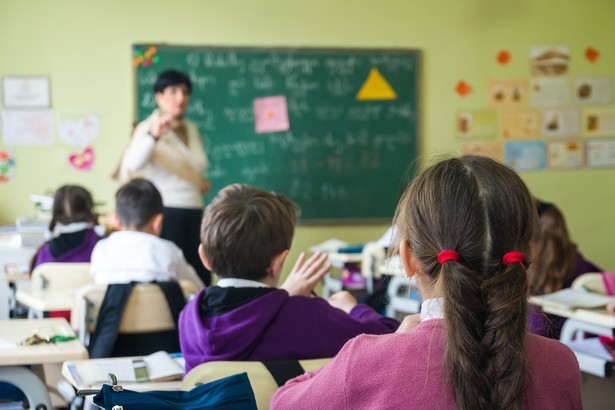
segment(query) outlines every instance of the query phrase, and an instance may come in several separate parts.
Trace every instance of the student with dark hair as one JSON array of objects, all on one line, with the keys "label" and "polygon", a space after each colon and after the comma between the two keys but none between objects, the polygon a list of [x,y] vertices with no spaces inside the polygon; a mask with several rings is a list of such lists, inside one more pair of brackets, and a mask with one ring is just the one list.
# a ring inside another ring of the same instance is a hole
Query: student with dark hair
[{"label": "student with dark hair", "polygon": [[317,372],[305,374],[289,381],[272,398],[272,409],[364,408],[397,409],[577,409],[582,409],[579,365],[572,351],[560,342],[532,334],[526,331],[527,279],[527,257],[537,221],[534,201],[523,181],[512,169],[485,157],[466,156],[442,161],[430,167],[415,178],[405,191],[398,205],[394,222],[398,229],[396,244],[406,275],[415,277],[424,299],[420,315],[407,316],[396,334],[380,336],[361,335],[348,342],[334,359]]},{"label": "student with dark hair", "polygon": [[[590,272],[601,272],[602,270],[583,257],[570,237],[563,214],[554,204],[537,201],[540,229],[532,240],[532,263],[528,270],[529,286],[530,295],[539,295],[551,293],[570,287],[573,281],[582,274]],[[560,334],[565,318],[543,313],[537,306],[531,306],[530,331],[543,336],[559,339]]]},{"label": "student with dark hair", "polygon": [[91,272],[96,283],[104,284],[138,282],[163,281],[184,279],[191,281],[200,288],[204,285],[193,269],[186,261],[180,249],[172,242],[158,237],[163,226],[163,204],[161,194],[150,181],[136,178],[123,185],[116,193],[116,217],[120,230],[113,233],[107,238],[100,241],[94,249],[91,261]]},{"label": "student with dark hair", "polygon": [[52,262],[89,262],[93,248],[102,237],[94,230],[99,218],[94,211],[94,202],[89,191],[79,185],[63,185],[55,191],[52,211],[52,218],[49,225],[49,230],[54,234],[54,238],[43,244],[34,256],[31,265],[32,269],[43,263]]},{"label": "student with dark hair", "polygon": [[210,275],[200,262],[197,251],[199,239],[199,229],[203,208],[203,196],[207,194],[210,188],[210,182],[204,177],[207,165],[207,160],[197,126],[184,118],[192,90],[191,80],[183,73],[172,69],[160,73],[153,87],[154,97],[158,108],[146,119],[137,125],[130,143],[122,158],[119,175],[120,180],[124,182],[134,177],[141,177],[152,181],[161,193],[163,199],[165,224],[162,229],[161,237],[172,241],[183,251],[185,257],[206,284],[210,283]]},{"label": "student with dark hair", "polygon": [[179,324],[181,349],[186,362],[186,372],[204,362],[219,360],[266,360],[323,358],[334,356],[347,340],[362,333],[384,334],[392,332],[400,325],[396,320],[379,315],[367,305],[359,304],[349,292],[338,292],[327,300],[311,296],[312,290],[330,269],[326,254],[316,253],[307,260],[302,252],[282,287],[277,288],[285,259],[289,251],[299,210],[289,199],[281,195],[242,185],[234,184],[222,189],[205,210],[199,254],[203,262],[219,279],[216,286],[208,287],[187,304],[181,314]]}]

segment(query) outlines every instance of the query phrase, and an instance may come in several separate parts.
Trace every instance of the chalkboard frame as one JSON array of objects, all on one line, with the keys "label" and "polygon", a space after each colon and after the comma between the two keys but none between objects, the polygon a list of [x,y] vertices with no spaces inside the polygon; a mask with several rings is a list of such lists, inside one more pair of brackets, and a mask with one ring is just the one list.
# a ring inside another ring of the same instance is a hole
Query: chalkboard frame
[{"label": "chalkboard frame", "polygon": [[[420,152],[422,137],[422,91],[421,87],[422,73],[422,51],[417,48],[371,48],[313,47],[263,46],[204,45],[187,45],[163,43],[152,43],[141,42],[131,45],[131,51],[138,47],[152,47],[170,49],[174,48],[184,50],[204,51],[241,52],[259,52],[264,53],[279,52],[283,53],[304,52],[333,52],[367,54],[380,54],[384,55],[404,53],[413,54],[415,65],[415,78],[408,80],[414,88],[415,106],[415,126],[412,130],[414,141],[414,157],[409,158],[404,174],[399,177],[399,190],[403,188],[404,182],[408,181],[413,177],[420,162]],[[392,217],[322,218],[301,219],[297,224],[306,226],[329,225],[369,225],[390,223],[392,218]],[[133,116],[135,125],[139,122],[139,86],[138,67],[133,64],[134,108]]]}]

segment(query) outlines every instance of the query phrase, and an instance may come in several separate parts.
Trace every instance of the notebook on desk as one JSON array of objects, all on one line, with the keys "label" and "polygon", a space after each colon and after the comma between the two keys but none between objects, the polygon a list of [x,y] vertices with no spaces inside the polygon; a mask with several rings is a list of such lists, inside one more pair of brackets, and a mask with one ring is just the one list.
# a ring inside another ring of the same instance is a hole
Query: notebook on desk
[{"label": "notebook on desk", "polygon": [[613,300],[612,297],[596,293],[586,291],[581,289],[567,288],[550,294],[535,296],[529,298],[529,302],[540,306],[550,306],[572,310],[582,308],[596,308],[605,306]]},{"label": "notebook on desk", "polygon": [[112,358],[76,361],[67,364],[67,368],[76,385],[95,385],[100,383],[109,382],[108,374],[112,372],[120,383],[151,382],[174,380],[180,380],[184,372],[184,362],[183,357],[172,357],[166,352],[160,351],[141,358]]}]

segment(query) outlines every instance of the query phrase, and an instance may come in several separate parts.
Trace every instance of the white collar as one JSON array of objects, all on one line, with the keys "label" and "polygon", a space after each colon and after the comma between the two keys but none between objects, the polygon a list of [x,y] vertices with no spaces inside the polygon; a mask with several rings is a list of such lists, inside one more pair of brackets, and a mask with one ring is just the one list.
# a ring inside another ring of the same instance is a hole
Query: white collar
[{"label": "white collar", "polygon": [[72,233],[87,229],[93,226],[91,223],[85,222],[76,222],[65,225],[61,224],[57,224],[54,229],[54,234]]},{"label": "white collar", "polygon": [[441,296],[437,298],[427,299],[422,302],[421,309],[421,321],[436,319],[444,319],[443,304],[444,300]]},{"label": "white collar", "polygon": [[246,279],[238,278],[222,278],[217,281],[216,286],[225,288],[228,287],[246,288],[249,287],[269,287],[269,286],[261,282]]}]

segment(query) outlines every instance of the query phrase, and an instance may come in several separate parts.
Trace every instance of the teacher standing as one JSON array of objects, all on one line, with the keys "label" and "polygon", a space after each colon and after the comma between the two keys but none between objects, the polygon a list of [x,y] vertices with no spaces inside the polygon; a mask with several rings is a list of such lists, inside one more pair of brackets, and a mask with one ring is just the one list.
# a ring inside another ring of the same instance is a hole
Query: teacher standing
[{"label": "teacher standing", "polygon": [[181,248],[187,261],[192,265],[206,285],[211,284],[211,275],[204,267],[198,256],[198,246],[200,242],[200,229],[203,207],[203,196],[207,194],[210,188],[210,182],[204,177],[207,165],[207,161],[197,126],[192,122],[183,118],[190,98],[192,87],[190,79],[183,73],[173,70],[161,72],[154,86],[154,95],[158,108],[146,119],[138,124],[121,163],[120,177],[124,179],[135,177],[140,177],[150,180],[158,189],[162,195],[164,206],[164,218],[161,237],[170,240]]}]

